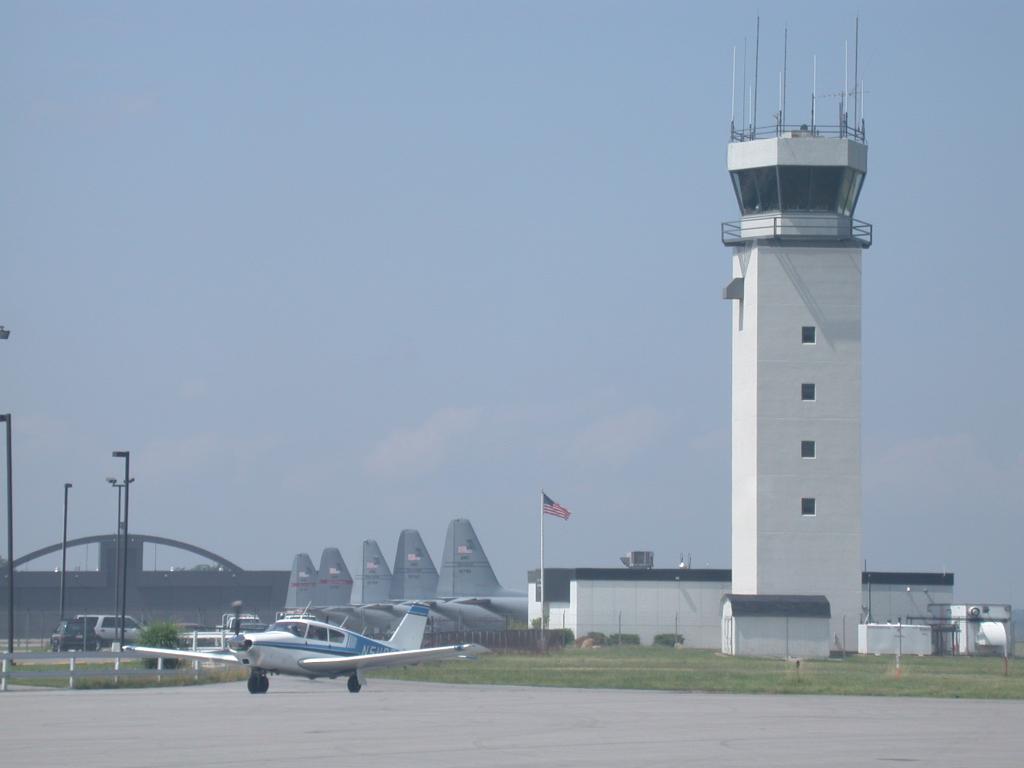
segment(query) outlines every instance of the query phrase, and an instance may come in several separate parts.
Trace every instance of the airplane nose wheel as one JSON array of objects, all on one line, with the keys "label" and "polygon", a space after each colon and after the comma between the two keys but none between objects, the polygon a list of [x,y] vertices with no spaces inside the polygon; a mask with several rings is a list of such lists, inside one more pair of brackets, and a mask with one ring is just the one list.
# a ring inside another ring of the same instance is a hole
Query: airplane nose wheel
[{"label": "airplane nose wheel", "polygon": [[248,691],[253,694],[263,694],[267,692],[269,688],[269,678],[264,674],[254,671],[252,671],[248,679],[247,684]]},{"label": "airplane nose wheel", "polygon": [[361,689],[362,685],[360,683],[356,674],[353,674],[348,677],[347,685],[348,689],[351,693],[358,693]]}]

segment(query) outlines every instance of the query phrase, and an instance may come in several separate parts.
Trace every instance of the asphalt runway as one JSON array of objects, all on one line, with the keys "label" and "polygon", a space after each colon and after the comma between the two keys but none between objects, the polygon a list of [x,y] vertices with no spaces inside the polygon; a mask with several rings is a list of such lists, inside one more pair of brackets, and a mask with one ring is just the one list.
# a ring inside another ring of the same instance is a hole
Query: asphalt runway
[{"label": "asphalt runway", "polygon": [[373,680],[357,695],[348,694],[343,681],[309,681],[276,677],[265,697],[247,694],[244,683],[156,689],[77,691],[20,689],[0,694],[0,766],[152,767],[192,765],[215,766],[449,766],[863,766],[919,763],[930,766],[1019,766],[1024,764],[1024,702],[805,696],[767,696],[446,685]]}]

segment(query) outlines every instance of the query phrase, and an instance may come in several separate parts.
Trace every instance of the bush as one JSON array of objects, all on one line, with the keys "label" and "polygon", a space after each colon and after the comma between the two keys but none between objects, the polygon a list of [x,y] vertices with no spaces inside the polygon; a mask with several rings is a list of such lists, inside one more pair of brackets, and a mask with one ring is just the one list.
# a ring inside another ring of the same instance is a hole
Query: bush
[{"label": "bush", "polygon": [[684,644],[684,636],[669,633],[655,635],[653,641],[654,645],[673,647]]},{"label": "bush", "polygon": [[[150,624],[143,629],[140,635],[138,644],[144,646],[173,649],[177,649],[179,644],[178,629],[176,623],[165,621],[158,621]],[[165,669],[176,669],[180,660],[167,658],[163,660]],[[143,659],[145,668],[157,668],[157,658],[147,658]]]},{"label": "bush", "polygon": [[565,646],[570,646],[574,643],[575,637],[573,631],[570,629],[561,629],[560,631],[563,637],[563,642]]},{"label": "bush", "polygon": [[640,645],[640,639],[638,634],[628,634],[624,633],[622,634],[613,634],[608,636],[607,641],[609,645]]},{"label": "bush", "polygon": [[543,621],[541,617],[535,617],[531,622],[531,629],[542,629]]}]

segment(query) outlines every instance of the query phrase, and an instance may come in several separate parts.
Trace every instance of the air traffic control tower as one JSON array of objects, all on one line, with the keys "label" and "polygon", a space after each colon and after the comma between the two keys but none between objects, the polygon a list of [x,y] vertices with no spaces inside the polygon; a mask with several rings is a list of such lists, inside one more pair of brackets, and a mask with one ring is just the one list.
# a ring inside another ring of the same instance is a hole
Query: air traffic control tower
[{"label": "air traffic control tower", "polygon": [[850,127],[841,108],[839,126],[784,126],[781,119],[769,128],[732,129],[727,164],[742,217],[722,225],[722,242],[732,248],[732,278],[723,297],[732,301],[732,591],[738,594],[784,595],[826,595],[831,606],[832,648],[856,649],[857,627],[862,618],[861,573],[861,268],[863,251],[871,245],[871,226],[853,218],[866,169],[867,153],[863,127]]}]

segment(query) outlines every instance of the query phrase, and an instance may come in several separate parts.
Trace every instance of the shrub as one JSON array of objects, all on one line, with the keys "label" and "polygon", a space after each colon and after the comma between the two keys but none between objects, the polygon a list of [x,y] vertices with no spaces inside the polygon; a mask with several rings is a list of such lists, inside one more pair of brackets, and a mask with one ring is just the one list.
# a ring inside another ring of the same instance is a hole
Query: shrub
[{"label": "shrub", "polygon": [[535,617],[531,622],[531,629],[541,629],[542,627],[543,621],[541,617]]},{"label": "shrub", "polygon": [[570,646],[574,643],[575,637],[573,631],[570,629],[560,629],[561,633],[563,637],[563,642],[565,646]]},{"label": "shrub", "polygon": [[669,633],[655,635],[653,641],[654,645],[673,647],[684,643],[684,636]]},{"label": "shrub", "polygon": [[[179,642],[177,625],[172,622],[158,621],[150,624],[143,629],[140,635],[138,644],[144,646],[173,649],[177,649]],[[167,658],[164,662],[164,669],[175,669],[178,665],[178,660]],[[145,668],[157,668],[157,658],[147,658],[143,659]]]},{"label": "shrub", "polygon": [[627,645],[640,645],[640,639],[638,634],[628,634],[624,633],[622,634],[615,634],[609,635],[607,639],[608,644]]}]

